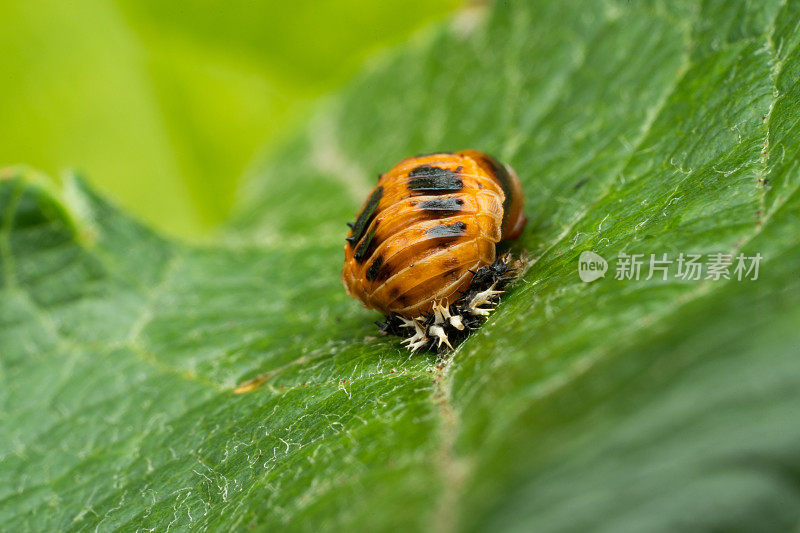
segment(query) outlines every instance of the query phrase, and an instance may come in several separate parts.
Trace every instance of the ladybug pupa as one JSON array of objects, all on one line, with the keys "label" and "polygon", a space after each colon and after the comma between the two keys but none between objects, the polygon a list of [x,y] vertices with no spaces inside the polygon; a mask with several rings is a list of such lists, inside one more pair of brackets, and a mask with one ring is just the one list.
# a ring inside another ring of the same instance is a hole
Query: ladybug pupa
[{"label": "ladybug pupa", "polygon": [[382,332],[405,337],[404,344],[413,352],[422,348],[443,350],[450,349],[483,323],[496,304],[504,286],[521,274],[525,264],[506,253],[498,257],[497,244],[518,238],[526,225],[521,184],[513,170],[480,151],[466,150],[453,153],[441,153],[405,159],[381,176],[353,222],[346,240],[342,278],[347,294],[361,301],[364,306],[384,313],[386,320],[378,323]]}]

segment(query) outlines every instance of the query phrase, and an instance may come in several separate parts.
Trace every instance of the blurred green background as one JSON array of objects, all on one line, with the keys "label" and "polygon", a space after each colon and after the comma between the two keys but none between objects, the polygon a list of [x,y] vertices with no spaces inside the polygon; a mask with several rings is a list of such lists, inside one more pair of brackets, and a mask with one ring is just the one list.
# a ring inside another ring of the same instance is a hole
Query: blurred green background
[{"label": "blurred green background", "polygon": [[197,0],[190,2],[151,0],[3,0],[0,5],[0,165],[24,163],[58,176],[68,169],[78,169],[102,191],[136,215],[172,235],[199,238],[224,219],[231,206],[239,179],[251,161],[290,131],[319,97],[344,82],[378,48],[404,40],[414,30],[446,15],[460,4],[459,0],[296,0],[289,2],[234,0]]}]

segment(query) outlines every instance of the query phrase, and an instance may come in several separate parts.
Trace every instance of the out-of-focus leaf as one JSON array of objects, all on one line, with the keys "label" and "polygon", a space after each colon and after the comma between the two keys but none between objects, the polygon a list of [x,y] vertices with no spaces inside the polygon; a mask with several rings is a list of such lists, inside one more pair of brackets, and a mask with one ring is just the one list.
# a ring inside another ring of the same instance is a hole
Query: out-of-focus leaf
[{"label": "out-of-focus leaf", "polygon": [[213,0],[197,2],[10,0],[0,4],[0,166],[26,162],[58,176],[69,167],[83,170],[100,189],[121,201],[123,206],[168,233],[200,238],[223,219],[231,208],[239,178],[255,155],[294,127],[313,99],[347,78],[372,50],[399,40],[413,29],[437,19],[456,6],[453,0],[420,1],[390,0],[375,3],[304,0],[292,2],[236,2]]}]

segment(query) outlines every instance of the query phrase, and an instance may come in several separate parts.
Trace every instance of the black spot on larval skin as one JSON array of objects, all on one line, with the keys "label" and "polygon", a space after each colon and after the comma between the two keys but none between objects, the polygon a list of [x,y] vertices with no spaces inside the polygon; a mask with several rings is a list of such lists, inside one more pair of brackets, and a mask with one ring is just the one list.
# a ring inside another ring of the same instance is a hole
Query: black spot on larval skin
[{"label": "black spot on larval skin", "polygon": [[346,239],[352,248],[362,237],[367,228],[374,218],[381,198],[383,193],[383,187],[379,186],[371,194],[364,208],[352,225],[348,224],[352,230],[352,234]]},{"label": "black spot on larval skin", "polygon": [[426,235],[433,238],[449,238],[461,236],[466,232],[466,223],[458,221],[451,224],[440,224],[432,227],[426,230]]},{"label": "black spot on larval skin", "polygon": [[413,191],[420,192],[437,193],[452,192],[460,190],[465,186],[458,173],[451,170],[433,166],[421,165],[412,170],[409,174],[408,188]]},{"label": "black spot on larval skin", "polygon": [[375,281],[378,275],[380,269],[383,264],[383,256],[378,256],[372,263],[366,272],[366,279],[369,281]]},{"label": "black spot on larval skin", "polygon": [[460,211],[464,203],[463,199],[457,198],[439,198],[419,203],[419,207],[424,210],[431,212],[456,212]]}]

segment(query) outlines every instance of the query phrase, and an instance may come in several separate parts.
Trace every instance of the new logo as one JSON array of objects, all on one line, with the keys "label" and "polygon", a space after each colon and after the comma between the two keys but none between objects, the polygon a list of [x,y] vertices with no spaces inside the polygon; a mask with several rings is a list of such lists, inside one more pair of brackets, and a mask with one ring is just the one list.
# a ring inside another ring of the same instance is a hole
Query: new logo
[{"label": "new logo", "polygon": [[592,251],[583,251],[579,258],[578,272],[581,280],[588,283],[605,276],[605,274],[608,269],[608,263],[602,256]]}]

